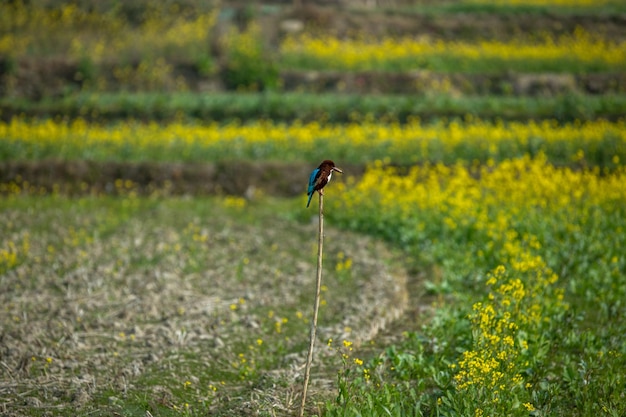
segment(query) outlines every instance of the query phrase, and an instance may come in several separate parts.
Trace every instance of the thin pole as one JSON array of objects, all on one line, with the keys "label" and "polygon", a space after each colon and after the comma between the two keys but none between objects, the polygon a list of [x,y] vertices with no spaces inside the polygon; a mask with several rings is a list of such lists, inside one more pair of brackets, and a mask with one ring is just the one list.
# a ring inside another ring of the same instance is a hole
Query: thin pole
[{"label": "thin pole", "polygon": [[310,341],[306,365],[305,369],[303,391],[299,417],[303,417],[306,400],[311,368],[313,357],[314,346],[316,335],[321,290],[322,274],[322,263],[324,227],[323,224],[323,194],[320,193],[319,198],[319,220],[318,243],[317,274],[316,294],[315,296],[313,316],[310,331]]}]

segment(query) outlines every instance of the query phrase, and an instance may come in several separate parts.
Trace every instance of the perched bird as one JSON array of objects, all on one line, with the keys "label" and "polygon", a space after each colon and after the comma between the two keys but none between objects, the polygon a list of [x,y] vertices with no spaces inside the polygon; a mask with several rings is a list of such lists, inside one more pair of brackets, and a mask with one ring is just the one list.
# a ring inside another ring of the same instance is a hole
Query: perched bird
[{"label": "perched bird", "polygon": [[330,160],[324,160],[311,174],[309,180],[307,192],[308,197],[307,208],[308,208],[313,195],[316,190],[323,196],[323,188],[331,179],[333,171],[336,171],[343,174],[343,171],[335,166],[334,162]]}]

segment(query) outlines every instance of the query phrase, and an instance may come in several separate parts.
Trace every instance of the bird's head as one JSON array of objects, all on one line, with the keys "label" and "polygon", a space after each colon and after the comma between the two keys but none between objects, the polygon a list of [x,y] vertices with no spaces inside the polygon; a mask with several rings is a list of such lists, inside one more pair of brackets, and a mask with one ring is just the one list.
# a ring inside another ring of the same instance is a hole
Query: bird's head
[{"label": "bird's head", "polygon": [[340,173],[344,173],[343,172],[340,168],[336,167],[334,162],[331,160],[324,160],[321,164],[319,168],[322,169],[324,166],[330,172],[335,171]]}]

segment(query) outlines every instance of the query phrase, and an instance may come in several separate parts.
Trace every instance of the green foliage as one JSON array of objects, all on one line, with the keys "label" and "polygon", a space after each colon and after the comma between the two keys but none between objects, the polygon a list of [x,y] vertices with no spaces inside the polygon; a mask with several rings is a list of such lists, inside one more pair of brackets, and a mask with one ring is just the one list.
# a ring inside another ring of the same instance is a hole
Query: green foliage
[{"label": "green foliage", "polygon": [[98,74],[98,68],[91,58],[87,56],[82,56],[84,57],[80,58],[77,66],[77,71],[75,75],[75,79],[79,82],[84,85],[92,85],[97,80]]},{"label": "green foliage", "polygon": [[587,2],[563,1],[559,2],[519,1],[498,1],[464,0],[466,1],[422,2],[405,6],[384,9],[387,13],[402,14],[413,13],[430,15],[436,17],[443,14],[460,13],[473,13],[485,15],[489,14],[508,15],[531,14],[542,15],[547,13],[558,16],[578,15],[583,12],[588,16],[604,15],[624,12],[626,8],[622,1],[616,0],[591,1]]},{"label": "green foliage", "polygon": [[[594,120],[598,118],[619,119],[626,110],[626,96],[621,94],[590,95],[578,94],[569,94],[546,97],[481,95],[457,97],[445,94],[424,96],[392,95],[367,96],[347,94],[332,94],[282,93],[267,91],[260,93],[213,93],[178,92],[166,93],[150,92],[92,93],[83,91],[60,98],[49,97],[38,101],[0,97],[0,110],[4,116],[24,114],[40,117],[81,117],[104,122],[131,117],[137,119],[167,121],[177,120],[204,121],[256,120],[262,118],[289,122],[322,120],[335,123],[342,123],[365,119],[405,122],[417,116],[425,122],[443,118],[464,118],[470,116],[486,120],[554,119],[563,122]],[[86,58],[81,64],[81,79],[96,81],[98,72]]]},{"label": "green foliage", "polygon": [[0,58],[0,75],[4,76],[9,75],[15,75],[17,68],[18,64],[15,58],[12,55],[8,54]]},{"label": "green foliage", "polygon": [[332,204],[333,221],[369,233],[374,233],[402,246],[420,268],[430,264],[432,278],[424,287],[435,299],[432,318],[393,349],[385,349],[370,365],[371,380],[364,381],[353,373],[340,374],[341,402],[328,404],[332,415],[341,415],[342,410],[362,410],[364,415],[378,415],[379,410],[402,407],[404,415],[564,415],[575,409],[578,416],[621,415],[626,411],[619,388],[626,382],[620,370],[626,365],[626,354],[620,335],[626,331],[624,303],[626,260],[619,249],[625,244],[623,174],[608,175],[592,170],[580,172],[564,168],[541,168],[542,162],[505,162],[473,173],[474,177],[454,168],[436,167],[415,168],[407,175],[381,170],[379,165],[357,185],[341,190],[340,201]]},{"label": "green foliage", "polygon": [[228,88],[236,90],[251,91],[270,90],[278,87],[278,69],[270,53],[264,44],[261,35],[261,28],[252,22],[242,33],[233,28],[227,37],[222,40],[227,51],[227,59],[224,70],[224,79]]},{"label": "green foliage", "polygon": [[198,72],[201,76],[208,76],[214,73],[215,69],[215,64],[214,60],[210,54],[206,53],[200,53],[197,57],[195,63],[195,67]]}]

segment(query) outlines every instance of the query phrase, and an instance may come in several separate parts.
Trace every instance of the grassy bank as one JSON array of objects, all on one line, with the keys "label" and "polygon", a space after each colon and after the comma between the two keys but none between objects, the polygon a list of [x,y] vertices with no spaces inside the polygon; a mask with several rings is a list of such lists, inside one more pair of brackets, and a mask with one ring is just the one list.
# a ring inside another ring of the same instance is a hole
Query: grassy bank
[{"label": "grassy bank", "polygon": [[562,122],[585,121],[601,118],[616,120],[626,113],[626,96],[619,94],[591,95],[570,93],[544,97],[491,95],[457,96],[453,94],[397,95],[322,94],[268,92],[264,93],[154,93],[144,92],[140,93],[80,93],[61,98],[50,98],[39,101],[8,98],[0,99],[0,113],[5,120],[21,115],[37,118],[84,118],[90,120],[104,122],[128,118],[140,120],[155,120],[165,122],[177,120],[199,122],[268,119],[285,122],[322,120],[334,123],[346,123],[367,117],[376,120],[405,122],[417,116],[425,122],[445,118],[464,118],[469,115],[484,120],[510,120],[514,121],[552,119]]}]

